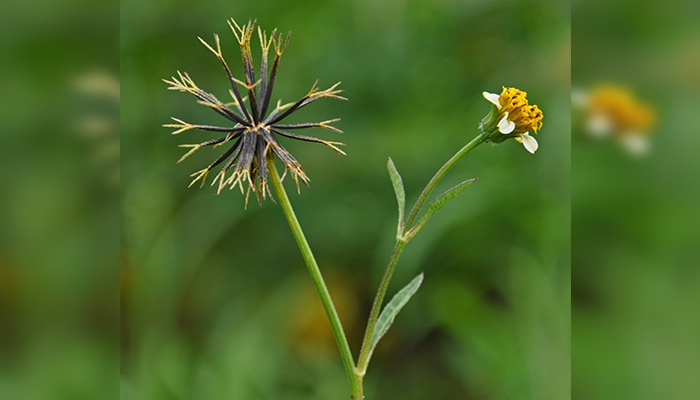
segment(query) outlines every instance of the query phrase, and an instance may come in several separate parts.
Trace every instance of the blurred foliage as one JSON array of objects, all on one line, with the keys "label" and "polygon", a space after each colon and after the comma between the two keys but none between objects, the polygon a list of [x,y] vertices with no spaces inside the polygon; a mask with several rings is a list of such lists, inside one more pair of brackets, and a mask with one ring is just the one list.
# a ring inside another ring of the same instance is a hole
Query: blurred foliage
[{"label": "blurred foliage", "polygon": [[359,350],[363,325],[395,235],[396,204],[385,165],[390,155],[404,178],[410,203],[441,164],[478,133],[478,123],[491,107],[480,95],[483,90],[499,92],[502,85],[521,87],[546,113],[537,155],[530,155],[516,142],[482,146],[457,165],[436,193],[474,176],[481,179],[435,217],[409,245],[397,269],[390,296],[422,270],[427,281],[378,347],[366,381],[368,399],[563,399],[570,392],[570,343],[569,286],[570,227],[569,2],[556,1],[445,1],[262,2],[176,1],[144,2],[122,1],[121,17],[122,141],[122,398],[127,399],[327,399],[345,396],[347,385],[330,329],[280,208],[271,202],[244,210],[241,194],[227,191],[215,197],[213,187],[187,189],[188,176],[212,160],[207,148],[176,166],[182,150],[176,145],[205,139],[203,132],[189,132],[174,137],[162,126],[172,115],[197,124],[218,122],[217,116],[185,94],[168,91],[162,80],[180,70],[188,72],[202,88],[226,98],[228,83],[219,63],[196,39],[220,33],[223,50],[235,72],[240,76],[236,42],[224,20],[256,18],[264,29],[292,30],[293,37],[282,61],[273,99],[292,101],[306,93],[317,77],[322,88],[340,80],[349,102],[321,101],[298,115],[309,122],[341,117],[342,136],[321,130],[311,134],[347,143],[347,157],[338,158],[333,151],[309,143],[285,142],[313,181],[291,200],[329,284],[355,353]]},{"label": "blurred foliage", "polygon": [[[0,73],[3,77],[0,117],[2,124],[0,154],[3,188],[0,192],[0,398],[16,400],[60,400],[117,399],[119,394],[114,375],[118,374],[119,315],[118,286],[119,232],[119,206],[118,189],[105,175],[105,169],[95,167],[95,144],[80,131],[78,122],[91,115],[100,115],[117,128],[119,121],[119,104],[113,97],[105,101],[77,89],[77,82],[92,70],[106,71],[118,83],[118,2],[89,2],[85,1],[55,2],[34,0],[25,2],[4,2],[0,7]],[[119,164],[117,156],[112,161],[112,170]]]},{"label": "blurred foliage", "polygon": [[596,0],[574,4],[572,78],[575,86],[581,88],[612,82],[633,91],[653,105],[659,120],[650,137],[650,151],[646,157],[632,157],[609,143],[585,140],[582,121],[574,114],[572,156],[576,160],[572,169],[573,272],[572,288],[573,296],[574,358],[573,397],[579,399],[697,399],[700,392],[698,377],[700,355],[698,313],[700,286],[698,237],[700,193],[698,182],[700,136],[694,117],[700,104],[696,95],[700,89],[699,29],[694,17],[700,10],[700,3],[688,1],[608,1]]}]

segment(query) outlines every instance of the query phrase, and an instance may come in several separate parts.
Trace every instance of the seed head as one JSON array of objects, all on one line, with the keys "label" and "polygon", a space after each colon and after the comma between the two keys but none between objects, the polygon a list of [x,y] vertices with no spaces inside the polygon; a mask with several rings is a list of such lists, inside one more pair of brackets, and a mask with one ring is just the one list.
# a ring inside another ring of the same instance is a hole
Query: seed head
[{"label": "seed head", "polygon": [[[189,93],[196,97],[198,103],[208,107],[229,121],[228,126],[216,126],[192,124],[173,118],[176,123],[163,126],[176,129],[172,134],[177,134],[194,129],[219,133],[223,136],[196,144],[184,144],[179,146],[190,149],[177,162],[182,161],[201,148],[227,146],[227,150],[207,167],[192,174],[191,186],[200,181],[202,186],[213,169],[224,163],[211,184],[217,186],[217,195],[226,187],[234,188],[238,186],[246,196],[246,206],[251,190],[260,202],[271,194],[268,182],[268,171],[266,161],[269,156],[280,158],[285,167],[285,175],[288,171],[299,187],[299,180],[308,185],[309,180],[298,161],[280,144],[279,137],[323,144],[333,149],[340,155],[346,155],[338,146],[344,143],[323,140],[289,131],[316,127],[342,132],[329,124],[340,120],[336,119],[319,122],[292,124],[283,124],[283,120],[296,111],[321,98],[347,99],[339,95],[343,91],[337,89],[340,82],[322,91],[314,84],[309,92],[296,102],[284,104],[280,101],[270,110],[271,97],[280,61],[289,41],[291,32],[285,37],[275,29],[269,35],[258,27],[257,31],[262,51],[259,76],[257,80],[251,49],[251,41],[255,31],[256,20],[240,26],[232,18],[228,23],[240,47],[243,69],[243,81],[235,78],[223,56],[219,36],[214,33],[214,47],[201,38],[198,39],[220,60],[231,86],[230,93],[232,101],[226,103],[198,87],[187,73],[178,72],[178,76],[163,81],[170,85],[168,89]],[[270,49],[274,49],[274,58],[270,67],[268,57]],[[249,186],[244,190],[246,181]]]}]

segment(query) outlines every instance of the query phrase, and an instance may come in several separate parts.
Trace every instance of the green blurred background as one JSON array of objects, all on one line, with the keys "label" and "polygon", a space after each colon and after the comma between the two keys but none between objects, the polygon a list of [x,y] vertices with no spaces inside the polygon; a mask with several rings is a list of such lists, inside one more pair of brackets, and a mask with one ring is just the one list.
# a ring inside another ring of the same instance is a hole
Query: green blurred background
[{"label": "green blurred background", "polygon": [[[119,328],[119,207],[118,186],[107,179],[108,171],[118,169],[119,81],[119,4],[115,1],[90,2],[82,0],[60,1],[32,0],[0,3],[0,70],[2,93],[0,100],[0,163],[0,301],[0,400],[78,400],[118,398]],[[96,70],[111,77],[112,93],[108,95],[78,89],[78,82]],[[111,128],[101,132],[85,132],[80,125],[88,118],[98,118]],[[111,142],[111,153],[107,160],[98,155],[98,149]]]},{"label": "green blurred background", "polygon": [[422,270],[427,279],[378,348],[366,379],[367,399],[564,399],[570,396],[570,3],[566,1],[303,1],[249,2],[121,1],[121,168],[122,245],[121,268],[121,394],[123,399],[348,399],[346,380],[330,328],[280,208],[270,202],[244,210],[240,193],[227,191],[215,197],[213,187],[187,189],[189,174],[209,164],[218,150],[204,149],[180,164],[174,164],[183,152],[176,145],[210,139],[206,133],[190,131],[174,137],[163,125],[172,116],[194,123],[221,123],[220,118],[185,94],[167,90],[161,79],[186,70],[200,87],[226,99],[229,82],[215,57],[196,39],[220,33],[225,57],[241,77],[238,48],[225,20],[256,18],[263,28],[294,32],[282,61],[273,99],[294,100],[306,93],[316,78],[323,89],[341,79],[348,102],[322,100],[294,115],[297,122],[341,118],[342,136],[328,131],[309,132],[321,138],[346,142],[347,158],[312,143],[285,142],[313,181],[291,200],[332,291],[355,354],[359,348],[364,322],[393,243],[397,208],[384,163],[390,155],[402,174],[410,203],[441,164],[478,133],[477,125],[491,107],[481,96],[482,91],[500,92],[501,85],[521,88],[546,114],[534,157],[515,141],[477,148],[451,171],[437,192],[473,176],[481,179],[436,216],[407,247],[390,288],[390,296]]},{"label": "green blurred background", "polygon": [[573,30],[572,79],[575,88],[584,89],[600,84],[615,84],[631,90],[639,100],[652,106],[659,118],[650,135],[650,153],[645,157],[633,157],[611,141],[585,141],[580,110],[574,110],[573,120],[572,173],[573,268],[572,289],[574,377],[573,399],[669,399],[688,400],[700,398],[700,318],[700,248],[698,244],[700,189],[698,184],[700,133],[696,118],[700,105],[700,52],[700,27],[697,23],[700,3],[686,0],[654,1],[618,1],[592,0],[573,4]]}]

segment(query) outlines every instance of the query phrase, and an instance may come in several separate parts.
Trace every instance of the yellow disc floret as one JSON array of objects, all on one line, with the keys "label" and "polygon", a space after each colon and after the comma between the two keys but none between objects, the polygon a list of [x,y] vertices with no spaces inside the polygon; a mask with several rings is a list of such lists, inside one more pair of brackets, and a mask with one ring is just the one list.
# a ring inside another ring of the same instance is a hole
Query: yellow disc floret
[{"label": "yellow disc floret", "polygon": [[508,114],[508,120],[515,123],[514,133],[525,133],[532,130],[535,134],[541,128],[543,116],[542,111],[535,105],[528,105],[527,93],[515,88],[508,88],[504,87],[499,99],[500,107],[499,112],[499,116],[505,116],[506,111]]}]

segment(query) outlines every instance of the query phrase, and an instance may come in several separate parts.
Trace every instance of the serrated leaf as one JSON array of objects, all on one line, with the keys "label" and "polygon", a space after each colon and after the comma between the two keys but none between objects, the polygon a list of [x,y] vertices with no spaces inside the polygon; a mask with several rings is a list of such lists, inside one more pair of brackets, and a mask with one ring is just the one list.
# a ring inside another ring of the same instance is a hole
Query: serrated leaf
[{"label": "serrated leaf", "polygon": [[424,277],[424,273],[421,273],[395,295],[382,311],[377,321],[372,335],[369,356],[373,353],[374,349],[379,341],[386,333],[394,321],[395,317],[417,291],[422,283]]},{"label": "serrated leaf", "polygon": [[434,201],[430,203],[425,213],[414,230],[414,234],[423,225],[436,213],[449,202],[462,192],[465,189],[478,179],[476,178],[472,178],[461,183],[446,191],[437,197]]},{"label": "serrated leaf", "polygon": [[403,233],[402,231],[404,218],[405,208],[405,192],[403,183],[402,179],[391,158],[389,158],[387,163],[387,167],[392,183],[396,196],[398,204],[399,220],[399,226],[398,230],[399,236]]}]

